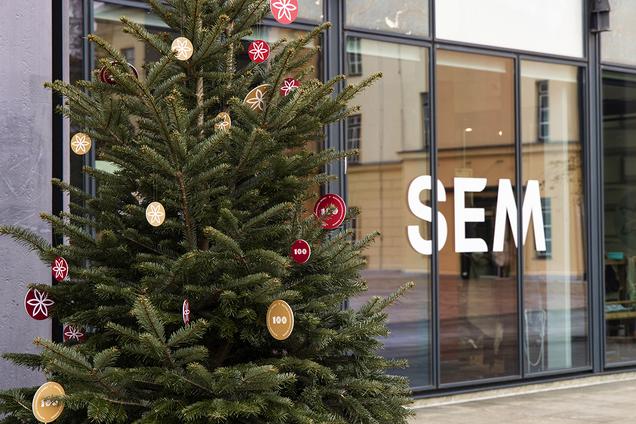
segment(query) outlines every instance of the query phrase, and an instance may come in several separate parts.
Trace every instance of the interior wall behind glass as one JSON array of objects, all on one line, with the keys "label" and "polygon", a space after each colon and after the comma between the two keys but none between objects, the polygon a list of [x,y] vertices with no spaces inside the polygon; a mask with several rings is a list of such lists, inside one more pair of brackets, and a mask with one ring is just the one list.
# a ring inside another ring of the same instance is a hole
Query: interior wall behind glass
[{"label": "interior wall behind glass", "polygon": [[521,69],[522,179],[525,185],[531,179],[540,183],[543,228],[546,242],[545,250],[539,251],[535,243],[535,235],[531,224],[524,248],[524,269],[523,280],[525,305],[523,311],[525,357],[523,362],[526,372],[533,373],[584,366],[588,364],[588,286],[586,277],[584,203],[583,155],[581,131],[580,71],[577,67],[528,61],[522,61]]},{"label": "interior wall behind glass", "polygon": [[604,179],[605,249],[605,302],[606,340],[606,359],[608,363],[613,364],[636,361],[636,169],[634,165],[636,161],[636,79],[634,75],[606,71],[603,76],[603,109]]},{"label": "interior wall behind glass", "polygon": [[[348,206],[360,209],[360,215],[354,222],[355,237],[360,238],[378,230],[381,234],[365,253],[368,265],[363,274],[368,283],[368,294],[350,300],[351,306],[357,308],[373,296],[387,296],[408,281],[415,281],[416,287],[407,293],[389,312],[390,337],[384,340],[385,348],[381,353],[387,357],[409,360],[409,369],[390,372],[410,376],[412,387],[421,387],[431,384],[431,297],[431,264],[430,257],[419,254],[411,248],[406,236],[406,226],[419,224],[423,237],[430,239],[430,227],[410,214],[407,204],[407,189],[411,181],[421,175],[429,174],[429,121],[428,49],[355,37],[348,37],[347,42],[347,83],[356,84],[377,71],[385,75],[353,100],[362,108],[346,120],[346,143],[349,150],[357,149],[360,153],[348,159]],[[431,203],[428,198],[422,196],[421,201]]]},{"label": "interior wall behind glass", "polygon": [[631,65],[636,65],[636,1],[632,0],[610,0],[610,5],[611,9],[610,18],[611,31],[603,32],[601,36],[602,46],[601,51],[602,61]]},{"label": "interior wall behind glass", "polygon": [[435,1],[436,37],[442,39],[545,53],[577,57],[583,57],[583,31],[584,25],[583,0],[440,0]]}]

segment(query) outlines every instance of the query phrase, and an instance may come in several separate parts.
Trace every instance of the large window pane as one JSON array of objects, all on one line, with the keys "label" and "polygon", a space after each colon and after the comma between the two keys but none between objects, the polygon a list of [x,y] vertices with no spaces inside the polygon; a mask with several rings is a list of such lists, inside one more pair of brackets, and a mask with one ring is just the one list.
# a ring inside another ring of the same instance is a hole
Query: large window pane
[{"label": "large window pane", "polygon": [[611,12],[611,31],[602,33],[602,61],[632,65],[636,65],[636,33],[636,1],[632,0],[610,0]]},{"label": "large window pane", "polygon": [[603,103],[604,152],[605,250],[605,280],[606,358],[609,363],[618,363],[636,360],[636,172],[633,164],[636,162],[636,79],[634,75],[606,72],[603,79]]},{"label": "large window pane", "polygon": [[585,254],[584,196],[583,191],[581,128],[579,89],[580,70],[576,67],[524,61],[521,66],[521,104],[523,181],[537,180],[541,188],[541,199],[546,247],[545,251],[537,251],[531,225],[524,249],[524,345],[525,349],[524,368],[530,373],[586,366],[588,362],[587,289]]},{"label": "large window pane", "polygon": [[357,83],[370,74],[382,71],[385,76],[355,99],[361,106],[359,113],[348,118],[346,125],[346,140],[348,148],[359,149],[359,154],[348,162],[348,202],[350,206],[360,208],[361,214],[354,224],[356,235],[360,237],[379,230],[382,235],[366,252],[368,264],[363,276],[368,282],[369,289],[367,295],[350,300],[353,307],[358,307],[372,296],[386,296],[408,281],[414,281],[417,285],[389,313],[390,336],[385,342],[384,355],[391,358],[409,359],[409,369],[394,372],[410,376],[412,386],[425,386],[431,384],[430,339],[431,314],[430,283],[430,257],[420,255],[411,248],[405,235],[407,225],[420,225],[422,234],[428,237],[429,227],[408,212],[406,188],[414,178],[429,173],[428,122],[429,93],[427,75],[428,49],[358,38],[349,38],[347,42],[348,78],[349,83]]},{"label": "large window pane", "polygon": [[299,0],[299,12],[298,16],[301,18],[308,19],[316,21],[323,21],[323,0]]},{"label": "large window pane", "polygon": [[443,39],[546,53],[579,57],[583,57],[583,0],[437,0],[435,4],[436,24],[436,37]]},{"label": "large window pane", "polygon": [[[514,67],[511,59],[453,52],[440,50],[437,56],[437,85],[438,175],[446,188],[446,199],[438,205],[448,224],[448,238],[439,255],[441,383],[450,383],[515,375],[519,373],[518,364],[516,252],[508,225],[505,234],[503,252],[492,253],[499,179],[509,179],[514,186],[515,175],[514,118]],[[483,221],[457,225],[455,219],[454,204],[461,181],[455,177],[487,179],[486,187],[480,191],[476,189],[461,195],[464,207],[483,211]],[[455,237],[457,231],[465,231],[465,238],[484,240],[488,251],[479,253],[456,253]]]},{"label": "large window pane", "polygon": [[428,0],[346,0],[345,5],[347,26],[419,36],[427,36],[429,33],[429,23]]}]

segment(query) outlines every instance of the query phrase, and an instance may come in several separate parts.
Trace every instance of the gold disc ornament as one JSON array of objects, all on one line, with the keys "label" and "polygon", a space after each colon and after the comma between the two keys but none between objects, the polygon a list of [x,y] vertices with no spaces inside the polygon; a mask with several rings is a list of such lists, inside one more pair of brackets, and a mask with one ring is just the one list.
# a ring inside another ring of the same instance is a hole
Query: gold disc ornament
[{"label": "gold disc ornament", "polygon": [[226,131],[230,129],[232,125],[232,123],[230,115],[226,112],[221,112],[217,115],[217,119],[221,121],[215,124],[215,129],[220,130]]},{"label": "gold disc ornament", "polygon": [[260,112],[264,111],[266,104],[265,99],[265,95],[272,86],[269,84],[265,84],[258,86],[250,91],[245,98],[244,101],[251,109],[255,111]]},{"label": "gold disc ornament", "polygon": [[47,399],[47,398],[65,395],[65,391],[61,385],[55,382],[47,382],[40,387],[36,392],[33,398],[32,405],[32,412],[37,420],[42,423],[50,423],[56,420],[62,414],[64,407],[63,403],[59,401]]},{"label": "gold disc ornament", "polygon": [[89,135],[81,132],[77,132],[71,139],[71,148],[74,153],[78,155],[84,155],[90,151],[92,145],[92,141]]},{"label": "gold disc ornament", "polygon": [[287,339],[292,334],[294,327],[294,314],[292,308],[284,300],[275,300],[270,306],[267,313],[267,327],[271,335],[277,340],[282,341]]},{"label": "gold disc ornament", "polygon": [[183,61],[190,59],[193,54],[193,44],[188,38],[184,37],[179,37],[172,41],[171,49],[177,59]]},{"label": "gold disc ornament", "polygon": [[147,206],[146,213],[146,218],[150,225],[157,227],[162,225],[165,221],[166,215],[164,207],[161,203],[157,202],[152,202]]}]

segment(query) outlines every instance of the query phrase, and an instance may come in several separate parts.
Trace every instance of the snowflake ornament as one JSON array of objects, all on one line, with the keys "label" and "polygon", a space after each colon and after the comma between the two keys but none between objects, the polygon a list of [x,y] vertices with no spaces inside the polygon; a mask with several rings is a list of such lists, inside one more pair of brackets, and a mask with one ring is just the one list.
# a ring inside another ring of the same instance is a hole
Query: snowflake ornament
[{"label": "snowflake ornament", "polygon": [[79,155],[83,155],[89,152],[92,145],[92,141],[89,135],[81,132],[74,135],[71,140],[71,148],[75,154]]},{"label": "snowflake ornament", "polygon": [[280,89],[280,92],[281,96],[285,97],[292,93],[294,90],[300,87],[300,82],[297,80],[293,78],[286,78],[283,82],[283,84]]},{"label": "snowflake ornament", "polygon": [[66,342],[71,341],[78,342],[83,342],[86,336],[84,330],[78,327],[71,325],[65,324],[63,328],[63,341]]},{"label": "snowflake ornament", "polygon": [[220,112],[217,116],[216,118],[221,121],[215,124],[215,129],[219,130],[226,131],[230,129],[232,124],[230,115],[226,112]]},{"label": "snowflake ornament", "polygon": [[177,59],[183,61],[189,60],[193,53],[193,44],[188,38],[184,37],[178,37],[172,42],[171,49]]},{"label": "snowflake ornament", "polygon": [[30,317],[36,320],[43,320],[48,318],[50,313],[49,308],[53,306],[56,303],[51,299],[49,299],[48,293],[32,288],[26,294],[24,302],[25,310]]},{"label": "snowflake ornament", "polygon": [[68,275],[69,271],[69,267],[67,261],[62,257],[57,257],[52,264],[51,268],[52,274],[56,281],[60,282],[66,279]]},{"label": "snowflake ornament", "polygon": [[186,326],[190,324],[190,317],[191,313],[190,308],[190,304],[188,299],[185,299],[182,306],[182,317],[183,321]]},{"label": "snowflake ornament", "polygon": [[146,218],[150,225],[157,227],[162,225],[165,220],[165,210],[162,204],[158,202],[153,202],[148,205],[146,212]]},{"label": "snowflake ornament", "polygon": [[256,63],[261,63],[265,61],[269,58],[270,54],[270,46],[266,41],[262,40],[254,40],[248,47],[248,53],[250,60]]},{"label": "snowflake ornament", "polygon": [[289,24],[295,21],[298,15],[299,7],[298,0],[270,0],[270,7],[272,14],[277,21],[282,24]]},{"label": "snowflake ornament", "polygon": [[265,95],[267,91],[271,88],[271,84],[263,84],[251,90],[245,98],[244,101],[252,110],[260,112],[264,111],[266,104],[265,99]]}]

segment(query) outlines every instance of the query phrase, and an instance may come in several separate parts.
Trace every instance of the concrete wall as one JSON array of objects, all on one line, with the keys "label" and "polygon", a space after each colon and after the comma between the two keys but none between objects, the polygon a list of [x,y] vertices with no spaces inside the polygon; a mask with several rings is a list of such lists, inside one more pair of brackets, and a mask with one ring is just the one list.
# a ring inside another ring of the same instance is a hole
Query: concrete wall
[{"label": "concrete wall", "polygon": [[[50,240],[50,230],[39,218],[39,212],[51,210],[51,128],[52,112],[50,91],[43,89],[43,83],[51,79],[52,59],[51,32],[51,2],[40,0],[0,1],[0,111],[0,225],[18,225],[32,230]],[[34,321],[25,314],[23,303],[27,284],[33,282],[46,283],[51,280],[50,271],[36,256],[7,238],[0,238],[0,353],[11,352],[35,352],[32,340],[37,336],[51,338],[51,321]],[[14,366],[6,361],[0,359],[0,389],[24,385],[37,385],[43,380],[42,376]]]}]

